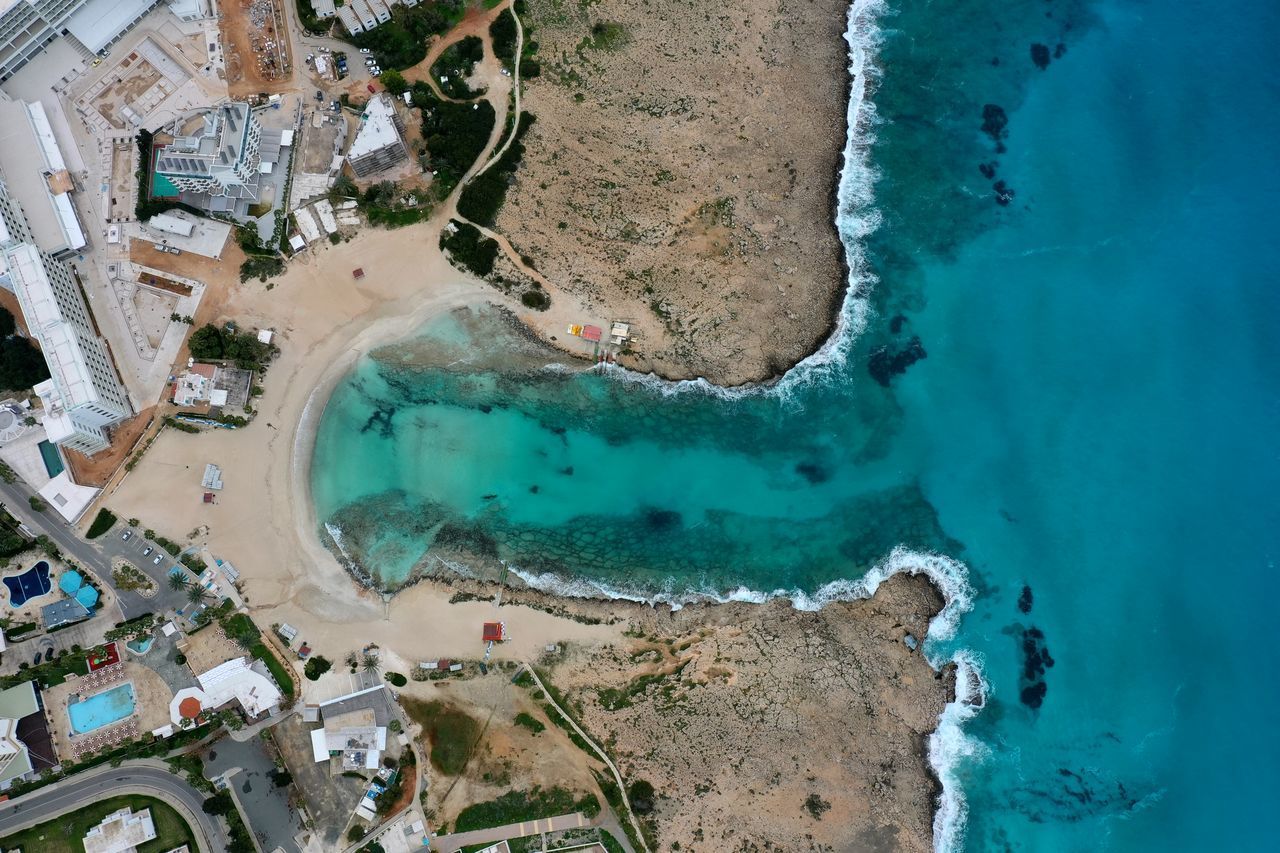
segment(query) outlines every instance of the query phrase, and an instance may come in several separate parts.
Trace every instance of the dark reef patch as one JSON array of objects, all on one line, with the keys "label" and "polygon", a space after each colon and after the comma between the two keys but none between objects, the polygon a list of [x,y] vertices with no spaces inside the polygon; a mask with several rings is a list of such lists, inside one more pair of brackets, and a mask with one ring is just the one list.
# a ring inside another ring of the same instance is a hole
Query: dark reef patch
[{"label": "dark reef patch", "polygon": [[987,179],[994,179],[998,165],[998,161],[991,161],[979,164],[979,171],[982,176]]},{"label": "dark reef patch", "polygon": [[983,120],[981,128],[983,133],[990,137],[995,144],[997,153],[1004,153],[1006,149],[1004,142],[1008,136],[1008,117],[1003,108],[996,104],[988,103],[983,106],[982,113]]},{"label": "dark reef patch", "polygon": [[646,527],[656,532],[669,531],[677,528],[681,525],[682,517],[680,513],[676,511],[654,508],[648,508],[643,511],[643,522]]},{"label": "dark reef patch", "polygon": [[795,471],[800,475],[809,483],[813,485],[817,485],[825,482],[830,479],[830,473],[825,467],[811,462],[799,462],[794,467]]},{"label": "dark reef patch", "polygon": [[1006,184],[1002,179],[993,183],[993,187],[996,202],[1001,206],[1008,206],[1016,195],[1014,190]]},{"label": "dark reef patch", "polygon": [[889,387],[893,377],[903,373],[912,365],[928,356],[918,337],[913,337],[903,349],[894,352],[887,346],[882,346],[871,353],[868,364],[868,368],[872,377],[883,387]]},{"label": "dark reef patch", "polygon": [[1030,54],[1032,61],[1038,69],[1045,70],[1049,65],[1051,56],[1050,48],[1046,45],[1038,43],[1033,43],[1030,48]]},{"label": "dark reef patch", "polygon": [[365,423],[361,428],[361,433],[366,433],[376,429],[380,438],[389,439],[394,436],[393,418],[397,411],[395,407],[376,409],[370,414]]},{"label": "dark reef patch", "polygon": [[1032,604],[1034,600],[1032,593],[1032,588],[1023,586],[1023,591],[1018,598],[1018,611],[1025,613],[1032,612]]},{"label": "dark reef patch", "polygon": [[1045,679],[1047,669],[1052,667],[1055,662],[1048,650],[1044,635],[1040,629],[1033,626],[1022,630],[1020,642],[1023,658],[1023,668],[1020,680],[1019,696],[1024,705],[1034,710],[1040,708],[1047,694],[1047,685]]}]

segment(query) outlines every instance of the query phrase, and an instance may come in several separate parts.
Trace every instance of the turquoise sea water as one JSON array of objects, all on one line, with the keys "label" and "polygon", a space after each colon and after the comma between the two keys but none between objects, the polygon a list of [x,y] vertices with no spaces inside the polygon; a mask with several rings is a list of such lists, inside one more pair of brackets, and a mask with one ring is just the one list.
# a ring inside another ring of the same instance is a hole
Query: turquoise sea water
[{"label": "turquoise sea water", "polygon": [[[1280,32],[1280,9],[1264,3],[902,2],[880,12],[874,164],[880,228],[861,245],[877,283],[866,330],[832,368],[784,383],[785,392],[734,399],[545,367],[550,359],[493,315],[455,315],[365,359],[335,393],[321,425],[312,476],[317,512],[351,557],[392,585],[437,556],[479,570],[503,558],[536,582],[647,597],[799,590],[802,604],[842,591],[899,547],[948,555],[966,565],[972,605],[953,636],[930,639],[935,661],[968,649],[979,662],[988,690],[985,710],[932,745],[948,780],[948,808],[968,810],[938,841],[975,850],[1269,849],[1269,808],[1280,792],[1280,743],[1271,726],[1280,688],[1259,662],[1272,643],[1280,515],[1273,494],[1280,470],[1274,443],[1280,425],[1276,215],[1280,88],[1269,56]],[[872,375],[917,339],[926,356],[895,376]]]}]

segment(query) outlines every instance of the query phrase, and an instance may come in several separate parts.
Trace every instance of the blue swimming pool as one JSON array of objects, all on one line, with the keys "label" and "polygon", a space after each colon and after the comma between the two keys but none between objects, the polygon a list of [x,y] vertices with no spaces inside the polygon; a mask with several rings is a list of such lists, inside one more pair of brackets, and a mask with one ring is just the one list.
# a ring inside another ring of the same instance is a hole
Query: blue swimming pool
[{"label": "blue swimming pool", "polygon": [[51,590],[50,569],[49,564],[42,560],[20,575],[3,579],[9,591],[10,603],[13,607],[20,607],[28,600],[47,593]]},{"label": "blue swimming pool", "polygon": [[67,710],[73,734],[84,734],[128,717],[134,712],[136,705],[133,684],[125,683],[80,701],[70,704]]},{"label": "blue swimming pool", "polygon": [[38,446],[45,467],[48,474],[51,479],[56,477],[64,471],[64,464],[57,448],[50,441],[46,440],[40,442]]}]

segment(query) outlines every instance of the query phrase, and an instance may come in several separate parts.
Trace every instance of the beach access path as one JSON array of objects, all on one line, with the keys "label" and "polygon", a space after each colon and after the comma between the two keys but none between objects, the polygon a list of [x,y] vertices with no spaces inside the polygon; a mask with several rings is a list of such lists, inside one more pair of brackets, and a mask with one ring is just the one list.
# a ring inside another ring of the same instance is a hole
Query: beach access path
[{"label": "beach access path", "polygon": [[431,839],[431,848],[442,853],[449,853],[471,845],[496,843],[500,841],[571,829],[591,827],[595,825],[579,812],[549,818],[439,836]]}]

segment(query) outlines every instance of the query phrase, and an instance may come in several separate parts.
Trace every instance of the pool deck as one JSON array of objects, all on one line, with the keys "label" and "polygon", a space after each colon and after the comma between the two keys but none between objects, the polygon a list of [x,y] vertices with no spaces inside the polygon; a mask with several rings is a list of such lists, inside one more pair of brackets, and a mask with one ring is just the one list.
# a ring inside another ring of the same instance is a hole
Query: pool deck
[{"label": "pool deck", "polygon": [[[111,668],[86,676],[72,678],[43,692],[46,716],[58,756],[63,760],[73,759],[87,745],[99,750],[103,741],[115,742],[140,734],[145,734],[169,724],[168,707],[173,695],[163,678],[148,668],[132,661],[125,660]],[[94,695],[126,681],[133,683],[136,707],[133,716],[83,735],[73,735],[67,709],[73,697]]]},{"label": "pool deck", "polygon": [[42,561],[49,563],[50,569],[51,587],[50,592],[27,600],[21,607],[12,607],[9,591],[6,586],[0,585],[0,592],[3,596],[3,603],[0,610],[11,619],[14,624],[20,624],[26,622],[39,622],[40,608],[59,599],[62,595],[57,586],[57,582],[62,572],[69,568],[61,561],[42,555],[35,557],[26,554],[17,556],[8,570],[0,571],[0,577],[18,577]]}]

